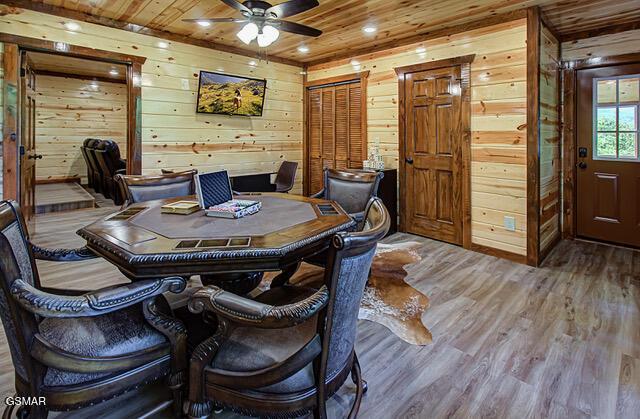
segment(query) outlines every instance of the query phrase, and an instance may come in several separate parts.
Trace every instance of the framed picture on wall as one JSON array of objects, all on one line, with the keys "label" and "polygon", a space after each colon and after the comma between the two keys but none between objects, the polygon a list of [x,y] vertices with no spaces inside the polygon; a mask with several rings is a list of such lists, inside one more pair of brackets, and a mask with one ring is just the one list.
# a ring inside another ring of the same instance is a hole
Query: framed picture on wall
[{"label": "framed picture on wall", "polygon": [[257,79],[204,71],[200,71],[199,83],[197,101],[197,113],[233,115],[244,116],[262,116],[263,110],[266,87],[266,79]]}]

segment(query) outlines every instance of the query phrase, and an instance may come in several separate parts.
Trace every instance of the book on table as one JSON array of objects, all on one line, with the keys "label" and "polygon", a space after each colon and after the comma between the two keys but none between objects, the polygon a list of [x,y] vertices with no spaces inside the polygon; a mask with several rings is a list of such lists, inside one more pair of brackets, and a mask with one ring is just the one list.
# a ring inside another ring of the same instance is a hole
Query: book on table
[{"label": "book on table", "polygon": [[261,202],[257,201],[243,200],[233,199],[233,197],[230,180],[227,171],[220,171],[195,175],[196,193],[200,207],[204,209],[207,216],[226,218],[240,218],[258,212],[261,207]]},{"label": "book on table", "polygon": [[161,212],[166,213],[186,215],[196,212],[200,209],[199,203],[194,201],[179,201],[167,204],[166,204],[161,207]]}]

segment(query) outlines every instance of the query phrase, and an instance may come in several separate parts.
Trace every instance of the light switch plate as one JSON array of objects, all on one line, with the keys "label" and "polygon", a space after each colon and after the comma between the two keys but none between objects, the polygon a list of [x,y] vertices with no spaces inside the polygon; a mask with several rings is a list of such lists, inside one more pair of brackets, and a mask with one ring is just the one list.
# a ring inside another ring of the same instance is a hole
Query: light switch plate
[{"label": "light switch plate", "polygon": [[515,217],[509,216],[504,216],[504,228],[509,231],[515,231],[516,229],[516,224]]},{"label": "light switch plate", "polygon": [[182,87],[183,90],[189,90],[189,80],[185,79],[181,79]]}]

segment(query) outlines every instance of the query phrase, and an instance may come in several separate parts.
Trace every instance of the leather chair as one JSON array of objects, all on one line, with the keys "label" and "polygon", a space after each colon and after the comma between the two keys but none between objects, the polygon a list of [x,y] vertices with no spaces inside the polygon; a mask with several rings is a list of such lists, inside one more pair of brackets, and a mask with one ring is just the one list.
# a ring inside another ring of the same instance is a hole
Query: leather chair
[{"label": "leather chair", "polygon": [[[183,291],[186,284],[184,278],[174,277],[149,279],[87,292],[45,288],[41,285],[35,260],[64,261],[76,261],[97,257],[86,248],[74,249],[49,249],[41,248],[29,242],[25,223],[17,203],[10,201],[0,201],[0,313],[15,370],[15,389],[19,397],[46,397],[46,406],[22,406],[18,412],[18,417],[45,418],[49,411],[71,410],[99,403],[154,380],[167,376],[174,396],[175,414],[180,412],[182,388],[186,377],[186,332],[183,324],[171,316],[171,312],[161,294],[166,291],[177,293]],[[12,409],[6,408],[4,417],[10,417]]]},{"label": "leather chair", "polygon": [[96,152],[96,148],[101,141],[100,139],[87,139],[85,148],[88,164],[90,171],[91,186],[94,190],[94,191],[99,193],[102,192],[103,177],[101,169],[97,159]]},{"label": "leather chair", "polygon": [[87,144],[93,139],[89,138],[86,138],[83,142],[82,146],[80,148],[81,153],[83,157],[87,171],[87,183],[88,187],[93,188],[93,174],[89,160],[87,148]]},{"label": "leather chair", "polygon": [[365,209],[369,200],[377,195],[379,184],[384,175],[383,172],[360,170],[346,170],[324,169],[324,188],[311,197],[326,199],[335,201],[360,224],[363,222]]},{"label": "leather chair", "polygon": [[147,176],[127,175],[116,175],[115,180],[121,190],[121,194],[125,200],[125,205],[140,202],[153,200],[187,196],[195,194],[195,176],[198,171],[194,169],[188,171]]},{"label": "leather chair", "polygon": [[189,309],[195,313],[204,312],[217,315],[219,325],[216,333],[197,346],[191,357],[188,410],[189,418],[206,418],[214,407],[231,409],[242,414],[265,417],[293,417],[313,410],[315,417],[326,418],[325,403],[342,385],[350,374],[357,387],[357,393],[349,417],[356,417],[365,388],[354,347],[359,307],[378,240],[384,237],[390,225],[389,215],[381,200],[376,198],[369,204],[364,230],[360,232],[340,233],[334,236],[329,251],[329,262],[325,271],[324,285],[319,289],[279,284],[252,300],[238,296],[215,286],[207,286],[197,291],[189,300]]},{"label": "leather chair", "polygon": [[293,188],[298,164],[297,162],[283,161],[278,170],[275,180],[275,191],[282,193],[287,193]]},{"label": "leather chair", "polygon": [[97,146],[95,152],[99,166],[102,172],[102,192],[104,196],[113,200],[116,205],[121,205],[124,201],[114,177],[118,174],[125,174],[126,168],[126,161],[121,159],[118,144],[112,140],[102,140]]}]

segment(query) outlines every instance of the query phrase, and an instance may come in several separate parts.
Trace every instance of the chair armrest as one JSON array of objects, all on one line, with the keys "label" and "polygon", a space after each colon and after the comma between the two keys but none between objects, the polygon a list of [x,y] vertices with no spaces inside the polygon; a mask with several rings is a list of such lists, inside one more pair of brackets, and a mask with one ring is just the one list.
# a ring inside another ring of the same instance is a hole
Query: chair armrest
[{"label": "chair armrest", "polygon": [[325,190],[323,189],[317,193],[310,196],[310,198],[324,198],[325,192]]},{"label": "chair armrest", "polygon": [[189,310],[194,313],[200,313],[205,310],[210,311],[236,324],[261,328],[284,328],[291,327],[304,322],[315,316],[328,303],[329,295],[327,287],[323,286],[311,296],[299,302],[280,306],[273,306],[242,297],[215,286],[207,286],[194,293],[188,304]]},{"label": "chair armrest", "polygon": [[44,317],[52,317],[67,318],[91,316],[97,316],[131,306],[150,298],[168,291],[178,293],[184,290],[186,286],[186,279],[179,277],[169,277],[161,279],[150,279],[127,284],[109,287],[77,296],[51,294],[40,290],[20,279],[14,280],[10,290],[11,294],[24,309]]},{"label": "chair armrest", "polygon": [[73,261],[78,261],[97,258],[98,256],[92,251],[85,246],[80,248],[72,249],[56,249],[44,248],[31,243],[30,243],[35,259],[43,260],[64,262]]},{"label": "chair armrest", "polygon": [[359,224],[362,223],[365,219],[365,212],[363,211],[355,213],[348,214]]},{"label": "chair armrest", "polygon": [[117,169],[115,172],[116,176],[117,174],[124,175],[126,174],[126,169],[124,168],[120,168],[122,169]]}]

